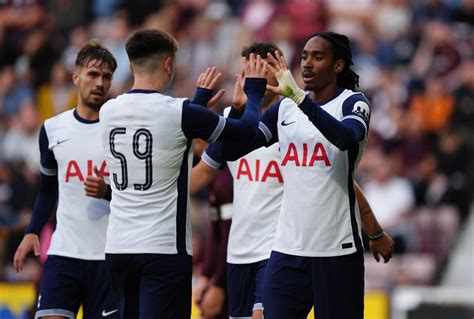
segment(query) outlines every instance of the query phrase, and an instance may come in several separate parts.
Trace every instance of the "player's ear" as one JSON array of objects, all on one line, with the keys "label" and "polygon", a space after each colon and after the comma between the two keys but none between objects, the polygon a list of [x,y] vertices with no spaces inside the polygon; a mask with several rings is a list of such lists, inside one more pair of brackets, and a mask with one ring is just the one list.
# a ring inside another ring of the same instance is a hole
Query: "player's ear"
[{"label": "player's ear", "polygon": [[171,74],[173,73],[173,69],[174,63],[173,58],[168,56],[168,57],[165,58],[164,63],[164,67],[165,71],[169,74]]},{"label": "player's ear", "polygon": [[132,76],[134,76],[134,70],[132,65],[130,62],[129,67],[130,71]]},{"label": "player's ear", "polygon": [[343,70],[345,65],[345,61],[341,59],[339,59],[339,61],[338,59],[334,65],[334,69],[337,74],[341,73]]},{"label": "player's ear", "polygon": [[76,68],[72,73],[72,79],[74,84],[76,85],[78,84],[78,80],[79,74],[78,76],[78,71]]}]

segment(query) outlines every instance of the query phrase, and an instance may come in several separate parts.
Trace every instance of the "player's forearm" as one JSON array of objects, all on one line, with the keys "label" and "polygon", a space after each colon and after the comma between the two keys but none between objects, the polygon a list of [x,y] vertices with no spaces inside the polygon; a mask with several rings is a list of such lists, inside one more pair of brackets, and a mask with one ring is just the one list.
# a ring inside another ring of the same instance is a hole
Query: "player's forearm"
[{"label": "player's forearm", "polygon": [[359,123],[350,121],[341,122],[332,116],[311,100],[311,98],[307,95],[299,106],[302,111],[307,115],[310,120],[330,142],[343,151],[355,146],[363,137],[365,133],[364,129],[357,124]]},{"label": "player's forearm", "polygon": [[201,160],[192,170],[190,186],[190,195],[193,195],[212,182],[215,178],[219,170],[213,168],[209,166],[205,162]]},{"label": "player's forearm", "polygon": [[249,141],[245,142],[246,141],[240,142],[226,142],[222,143],[222,158],[227,161],[235,161],[256,149],[266,145],[267,141],[265,135],[259,130],[253,139]]},{"label": "player's forearm", "polygon": [[382,229],[375,216],[368,202],[359,185],[355,182],[354,186],[356,197],[358,204],[360,212],[363,229],[365,230],[367,234],[374,234],[381,231]]},{"label": "player's forearm", "polygon": [[258,78],[247,78],[244,88],[244,90],[248,98],[245,110],[240,119],[235,119],[227,118],[225,126],[218,139],[224,141],[244,141],[253,138],[257,132],[260,116],[260,110],[263,100],[263,96],[266,86],[266,79]]},{"label": "player's forearm", "polygon": [[196,90],[195,94],[191,102],[191,103],[203,106],[207,106],[208,103],[212,97],[213,90],[201,87],[197,87]]},{"label": "player's forearm", "polygon": [[39,234],[44,226],[48,221],[54,209],[57,202],[58,196],[58,187],[57,176],[48,176],[40,173],[40,182],[39,191],[36,197],[33,209],[32,217],[28,226],[25,233]]}]

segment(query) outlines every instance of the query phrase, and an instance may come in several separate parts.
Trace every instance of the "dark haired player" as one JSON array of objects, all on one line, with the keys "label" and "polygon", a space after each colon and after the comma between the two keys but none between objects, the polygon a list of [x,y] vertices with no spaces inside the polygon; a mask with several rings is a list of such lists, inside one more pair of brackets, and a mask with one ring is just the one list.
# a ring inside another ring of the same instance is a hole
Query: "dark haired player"
[{"label": "dark haired player", "polygon": [[113,286],[116,293],[122,318],[167,318],[174,319],[189,318],[191,310],[191,276],[192,270],[191,227],[188,187],[192,161],[191,139],[201,138],[210,142],[218,140],[243,140],[252,138],[257,132],[262,99],[266,84],[266,61],[252,55],[245,71],[245,92],[249,98],[246,110],[240,119],[227,119],[216,114],[201,105],[196,105],[183,98],[175,98],[164,94],[173,78],[177,43],[171,35],[157,30],[142,30],[134,33],[127,41],[126,48],[134,78],[133,89],[106,103],[100,111],[100,119],[103,126],[102,138],[109,170],[112,190],[111,212],[107,231],[106,254],[107,267],[113,278]]},{"label": "dark haired player", "polygon": [[[352,63],[351,48],[347,37],[330,31],[311,35],[303,50],[301,64],[305,90],[310,91],[309,96],[295,84],[283,58],[277,53],[277,59],[268,54],[268,67],[275,75],[279,83],[278,87],[267,87],[276,93],[289,97],[272,106],[261,118],[260,129],[255,138],[247,144],[224,143],[222,151],[226,160],[234,160],[254,149],[279,142],[281,158],[281,170],[284,182],[284,192],[281,211],[272,252],[265,271],[263,300],[265,318],[305,318],[314,304],[317,319],[362,319],[364,310],[364,270],[361,231],[361,218],[354,190],[354,174],[363,152],[367,137],[370,115],[370,106],[364,95],[353,91],[358,83],[358,76],[349,68]],[[366,227],[372,240],[390,240],[374,219]]]},{"label": "dark haired player", "polygon": [[73,80],[78,90],[78,103],[74,110],[67,111],[46,120],[41,129],[39,141],[41,161],[40,189],[35,202],[32,218],[14,258],[14,269],[21,272],[27,252],[34,250],[35,255],[39,255],[39,233],[48,220],[58,202],[56,217],[57,225],[52,237],[45,264],[35,318],[75,318],[82,303],[84,318],[118,318],[118,310],[112,300],[111,287],[105,272],[105,238],[110,204],[106,200],[87,197],[84,191],[84,182],[92,175],[95,165],[98,174],[107,176],[104,154],[101,142],[97,137],[100,133],[99,111],[106,99],[117,64],[111,53],[96,40],[92,40],[81,49],[77,56]]}]

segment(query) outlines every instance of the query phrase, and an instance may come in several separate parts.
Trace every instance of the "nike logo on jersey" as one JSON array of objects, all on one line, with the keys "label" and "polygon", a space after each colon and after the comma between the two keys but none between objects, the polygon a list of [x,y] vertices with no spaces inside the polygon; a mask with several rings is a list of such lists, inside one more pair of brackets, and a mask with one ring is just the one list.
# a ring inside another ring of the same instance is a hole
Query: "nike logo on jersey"
[{"label": "nike logo on jersey", "polygon": [[110,311],[106,312],[104,309],[102,312],[102,316],[105,317],[106,317],[114,313],[118,312],[118,309],[117,309]]},{"label": "nike logo on jersey", "polygon": [[287,126],[296,122],[297,121],[289,122],[285,122],[285,121],[284,119],[281,123],[282,126]]},{"label": "nike logo on jersey", "polygon": [[56,144],[57,145],[59,145],[71,139],[72,138],[66,138],[68,139],[58,140]]}]

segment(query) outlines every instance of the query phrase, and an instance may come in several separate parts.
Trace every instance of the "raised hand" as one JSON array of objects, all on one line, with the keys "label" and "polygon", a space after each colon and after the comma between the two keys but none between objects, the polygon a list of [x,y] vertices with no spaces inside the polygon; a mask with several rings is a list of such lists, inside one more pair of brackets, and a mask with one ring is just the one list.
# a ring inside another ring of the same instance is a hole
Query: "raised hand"
[{"label": "raised hand", "polygon": [[107,186],[105,182],[101,172],[98,170],[96,166],[94,166],[94,172],[96,176],[87,176],[86,180],[84,183],[85,190],[86,196],[88,196],[100,199],[104,198],[105,195],[107,191]]},{"label": "raised hand", "polygon": [[305,96],[305,92],[298,86],[292,75],[284,58],[279,51],[275,51],[276,58],[270,53],[267,54],[267,58],[269,63],[267,65],[268,70],[273,73],[278,82],[278,87],[267,85],[267,90],[271,91],[275,93],[292,99],[295,103],[299,105],[303,100]]},{"label": "raised hand", "polygon": [[24,261],[28,253],[33,250],[36,257],[40,255],[40,245],[38,235],[29,233],[25,235],[22,241],[18,247],[14,256],[13,265],[14,268],[17,273],[23,270]]},{"label": "raised hand", "polygon": [[[203,88],[214,90],[222,77],[222,73],[217,71],[216,67],[208,67],[205,71],[200,74],[197,80],[197,86]],[[209,107],[213,107],[222,96],[224,95],[225,91],[224,89],[221,89],[210,99],[207,105]]]},{"label": "raised hand", "polygon": [[243,111],[247,102],[247,97],[243,89],[244,85],[244,73],[243,70],[241,74],[237,74],[235,75],[236,81],[234,88],[232,103],[235,109],[239,111]]},{"label": "raised hand", "polygon": [[384,260],[384,263],[387,263],[392,258],[394,250],[394,242],[390,236],[386,233],[384,233],[384,236],[378,239],[372,240],[370,240],[369,244],[371,253],[372,253],[376,261],[379,262],[380,260],[380,256],[382,256]]},{"label": "raised hand", "polygon": [[265,78],[268,71],[267,68],[267,62],[260,56],[259,55],[255,56],[255,54],[251,53],[248,60],[244,57],[243,56],[244,76],[246,78]]}]

